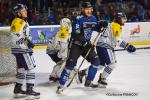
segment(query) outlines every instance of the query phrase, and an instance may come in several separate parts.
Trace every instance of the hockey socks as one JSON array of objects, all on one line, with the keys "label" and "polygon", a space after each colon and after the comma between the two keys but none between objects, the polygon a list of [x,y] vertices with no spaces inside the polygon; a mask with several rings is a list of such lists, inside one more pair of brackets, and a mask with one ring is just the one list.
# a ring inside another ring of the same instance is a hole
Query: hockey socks
[{"label": "hockey socks", "polygon": [[65,68],[62,72],[60,77],[59,80],[59,84],[62,86],[64,86],[70,75],[71,71],[70,69]]},{"label": "hockey socks", "polygon": [[102,73],[102,78],[108,79],[107,78],[112,72],[116,66],[116,64],[109,64],[109,65],[105,67],[104,71]]},{"label": "hockey socks", "polygon": [[91,65],[88,72],[87,79],[91,81],[93,81],[97,72],[97,70],[98,66],[92,65]]}]

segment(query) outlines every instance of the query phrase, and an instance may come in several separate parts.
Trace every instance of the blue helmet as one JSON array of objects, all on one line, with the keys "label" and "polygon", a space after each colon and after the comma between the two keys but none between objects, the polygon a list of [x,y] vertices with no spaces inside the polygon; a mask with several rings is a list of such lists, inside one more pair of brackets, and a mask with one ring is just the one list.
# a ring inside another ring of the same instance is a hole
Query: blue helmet
[{"label": "blue helmet", "polygon": [[21,4],[17,4],[17,5],[13,7],[13,13],[16,14],[20,11],[25,8],[26,10],[27,8],[25,5]]}]

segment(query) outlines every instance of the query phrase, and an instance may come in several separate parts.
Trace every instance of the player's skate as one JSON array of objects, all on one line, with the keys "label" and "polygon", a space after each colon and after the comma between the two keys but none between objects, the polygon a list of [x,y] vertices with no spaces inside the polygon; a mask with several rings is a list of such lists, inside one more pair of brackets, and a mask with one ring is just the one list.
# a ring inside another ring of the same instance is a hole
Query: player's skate
[{"label": "player's skate", "polygon": [[97,88],[99,86],[97,84],[93,84],[91,81],[86,79],[84,86],[86,87]]},{"label": "player's skate", "polygon": [[76,80],[77,84],[81,84],[83,82],[83,78],[86,74],[86,70],[82,70],[78,72],[77,71]]},{"label": "player's skate", "polygon": [[29,100],[40,99],[40,93],[39,92],[35,92],[33,89],[34,84],[27,84],[27,93],[26,91],[27,96],[27,100]]},{"label": "player's skate", "polygon": [[51,75],[49,77],[49,81],[56,82],[57,82],[59,78],[55,77]]},{"label": "player's skate", "polygon": [[105,78],[102,78],[102,74],[100,74],[98,82],[98,87],[102,88],[106,88],[107,84],[107,82]]},{"label": "player's skate", "polygon": [[63,92],[64,88],[63,86],[58,86],[56,92],[57,94],[61,94]]},{"label": "player's skate", "polygon": [[22,88],[22,84],[17,83],[15,84],[14,93],[14,98],[21,98],[26,97],[26,91],[23,91]]}]

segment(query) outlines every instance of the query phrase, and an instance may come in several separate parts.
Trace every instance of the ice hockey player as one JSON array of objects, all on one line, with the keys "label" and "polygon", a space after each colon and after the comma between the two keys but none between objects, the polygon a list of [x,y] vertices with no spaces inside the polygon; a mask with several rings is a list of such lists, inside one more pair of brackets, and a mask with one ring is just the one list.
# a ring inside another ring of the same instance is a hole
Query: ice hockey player
[{"label": "ice hockey player", "polygon": [[54,37],[50,39],[49,40],[47,47],[47,53],[50,57],[56,64],[53,68],[53,69],[50,75],[49,80],[52,81],[56,82],[59,78],[60,74],[64,67],[67,59],[68,53],[68,46],[69,42],[72,29],[71,23],[70,19],[66,18],[64,18],[60,20],[60,27],[58,32],[55,37]]},{"label": "ice hockey player", "polygon": [[[122,27],[126,21],[126,15],[124,13],[120,12],[118,13],[116,13],[113,20],[112,21],[108,26],[106,32],[103,34],[101,36],[98,41],[96,48],[96,50],[101,62],[101,66],[105,67],[104,68],[103,72],[101,73],[100,74],[98,82],[99,87],[106,87],[108,83],[107,82],[106,80],[107,78],[115,68],[116,66],[116,61],[114,51],[114,47],[115,49],[116,45],[125,49],[130,53],[135,52],[136,50],[136,48],[132,45],[128,43],[123,40],[122,40],[120,36],[122,31]],[[87,70],[89,69],[87,69],[83,70],[79,71],[79,72],[76,78],[78,83],[82,83],[83,75],[84,77],[87,73]]]},{"label": "ice hockey player", "polygon": [[94,48],[90,41],[91,35],[93,31],[99,31],[100,29],[100,27],[98,23],[96,18],[92,15],[92,4],[91,6],[90,2],[83,2],[82,4],[82,8],[81,10],[82,14],[78,16],[73,20],[72,27],[72,32],[71,36],[72,44],[69,55],[68,60],[67,60],[65,68],[63,70],[59,79],[59,85],[56,92],[59,93],[61,93],[63,89],[65,84],[69,77],[71,72],[76,65],[77,61],[80,56],[80,55],[84,57],[89,49],[92,48],[92,49],[86,59],[87,61],[91,63],[91,65],[88,72],[88,77],[87,75],[86,81],[84,85],[86,87],[95,87],[95,86],[92,82],[94,78],[98,68],[100,67],[100,62],[98,56],[94,50]]},{"label": "ice hockey player", "polygon": [[[29,25],[27,21],[27,7],[25,5],[21,4],[17,4],[13,9],[14,15],[15,13],[15,18],[13,20],[11,24],[10,31],[12,33],[13,39],[14,44],[15,42],[15,47],[12,48],[12,55],[13,53],[16,59],[17,65],[16,84],[15,82],[14,93],[16,98],[25,97],[25,95],[27,99],[36,99],[40,98],[40,93],[33,90],[35,78],[34,68],[36,67],[32,54],[33,53],[32,49],[34,46],[34,45],[31,41],[32,38],[29,33]],[[26,83],[26,91],[23,90],[22,87],[24,83]],[[24,82],[25,80],[26,82]]]}]

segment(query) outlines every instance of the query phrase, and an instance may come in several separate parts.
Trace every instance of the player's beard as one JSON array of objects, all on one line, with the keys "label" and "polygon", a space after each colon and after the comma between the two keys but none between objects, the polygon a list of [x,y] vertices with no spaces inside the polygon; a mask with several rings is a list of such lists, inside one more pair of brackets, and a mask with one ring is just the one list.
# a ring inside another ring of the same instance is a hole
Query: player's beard
[{"label": "player's beard", "polygon": [[85,13],[84,11],[84,14],[87,18],[88,17],[92,16],[92,12],[88,11],[90,12]]}]

